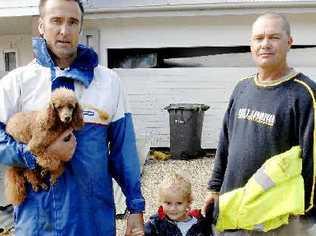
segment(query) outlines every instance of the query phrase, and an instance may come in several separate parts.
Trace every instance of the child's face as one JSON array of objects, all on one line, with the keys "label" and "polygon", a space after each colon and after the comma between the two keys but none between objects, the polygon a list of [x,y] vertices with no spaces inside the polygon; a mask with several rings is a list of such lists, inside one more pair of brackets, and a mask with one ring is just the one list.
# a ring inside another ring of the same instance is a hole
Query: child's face
[{"label": "child's face", "polygon": [[177,221],[182,221],[188,218],[188,217],[187,213],[190,207],[191,203],[192,202],[188,200],[190,199],[185,198],[180,194],[177,192],[172,191],[168,190],[170,191],[165,191],[161,196],[162,202],[162,206],[165,213],[169,218],[169,219]]}]

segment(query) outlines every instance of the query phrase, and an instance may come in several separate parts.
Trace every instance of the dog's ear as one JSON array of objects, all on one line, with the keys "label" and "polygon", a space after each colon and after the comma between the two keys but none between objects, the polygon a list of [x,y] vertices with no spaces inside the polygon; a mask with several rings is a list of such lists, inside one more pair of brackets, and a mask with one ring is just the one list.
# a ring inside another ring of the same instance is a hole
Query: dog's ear
[{"label": "dog's ear", "polygon": [[77,130],[83,127],[84,123],[83,116],[83,112],[81,108],[81,107],[78,102],[77,102],[73,112],[72,122],[72,126],[74,130]]},{"label": "dog's ear", "polygon": [[47,108],[45,116],[46,116],[44,120],[45,124],[45,126],[49,129],[53,128],[56,124],[57,126],[58,120],[58,114],[55,108],[53,103],[51,102],[50,102]]}]

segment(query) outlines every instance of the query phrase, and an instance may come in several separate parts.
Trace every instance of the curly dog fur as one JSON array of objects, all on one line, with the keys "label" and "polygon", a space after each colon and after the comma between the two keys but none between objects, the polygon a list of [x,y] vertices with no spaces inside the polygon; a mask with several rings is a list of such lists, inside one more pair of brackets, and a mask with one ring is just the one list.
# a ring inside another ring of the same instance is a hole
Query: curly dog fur
[{"label": "curly dog fur", "polygon": [[[48,156],[45,152],[48,147],[63,133],[70,128],[77,130],[81,128],[84,124],[82,111],[74,92],[65,88],[58,88],[52,92],[51,98],[48,107],[40,111],[26,112],[20,112],[13,115],[6,124],[6,132],[12,136],[17,141],[27,144],[29,149],[36,157],[38,165],[44,170],[50,172],[50,183],[54,184],[59,176],[63,173],[65,160],[61,160],[56,156]],[[6,170],[5,177],[5,194],[8,201],[12,204],[16,205],[22,203],[26,196],[26,182],[31,183],[33,190],[37,191],[41,188],[48,189],[42,178],[43,174],[36,170],[31,170],[18,167],[10,167]]]}]

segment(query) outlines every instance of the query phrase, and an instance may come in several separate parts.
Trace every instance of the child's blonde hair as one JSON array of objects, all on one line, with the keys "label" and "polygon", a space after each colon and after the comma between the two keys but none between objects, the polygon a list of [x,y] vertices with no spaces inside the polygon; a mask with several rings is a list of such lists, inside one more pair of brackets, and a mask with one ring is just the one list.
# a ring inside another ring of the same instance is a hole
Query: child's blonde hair
[{"label": "child's blonde hair", "polygon": [[159,186],[159,202],[161,202],[164,200],[163,197],[164,192],[170,190],[174,192],[178,192],[180,194],[187,200],[191,202],[193,198],[192,199],[192,194],[191,185],[190,181],[181,175],[177,173],[173,173],[166,176]]}]

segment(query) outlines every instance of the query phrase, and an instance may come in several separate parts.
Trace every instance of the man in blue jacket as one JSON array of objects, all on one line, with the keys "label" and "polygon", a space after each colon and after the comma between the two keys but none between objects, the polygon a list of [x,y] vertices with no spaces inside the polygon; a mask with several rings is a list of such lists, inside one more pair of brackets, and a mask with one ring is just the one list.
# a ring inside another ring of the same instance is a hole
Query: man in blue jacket
[{"label": "man in blue jacket", "polygon": [[[140,167],[136,149],[135,137],[131,114],[127,107],[123,88],[120,80],[116,73],[99,65],[96,53],[91,49],[79,44],[79,35],[81,30],[84,11],[80,0],[41,0],[39,7],[40,12],[39,29],[41,37],[33,39],[33,50],[35,58],[31,63],[26,66],[16,69],[0,80],[0,163],[11,166],[18,166],[32,169],[36,167],[35,157],[28,150],[25,144],[18,143],[5,132],[6,121],[16,112],[38,110],[46,106],[50,98],[51,91],[61,86],[69,88],[74,90],[83,109],[85,125],[82,129],[75,133],[77,144],[75,153],[71,161],[67,163],[63,175],[58,178],[57,183],[53,185],[46,191],[35,192],[28,186],[27,197],[23,203],[14,207],[15,235],[85,235],[115,235],[115,210],[112,185],[112,177],[116,179],[125,194],[127,207],[130,213],[127,222],[126,234],[129,235],[133,232],[139,232],[138,236],[143,234],[143,221],[144,201],[140,187]],[[58,150],[63,153],[72,148],[70,144],[58,140],[51,149]],[[105,112],[109,115],[110,119],[104,119]]]}]

